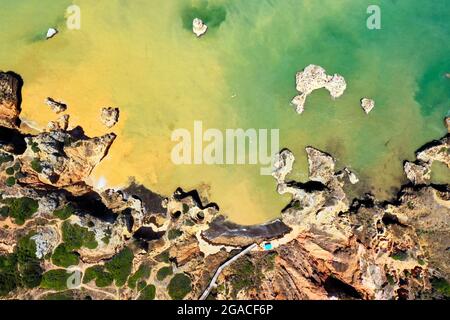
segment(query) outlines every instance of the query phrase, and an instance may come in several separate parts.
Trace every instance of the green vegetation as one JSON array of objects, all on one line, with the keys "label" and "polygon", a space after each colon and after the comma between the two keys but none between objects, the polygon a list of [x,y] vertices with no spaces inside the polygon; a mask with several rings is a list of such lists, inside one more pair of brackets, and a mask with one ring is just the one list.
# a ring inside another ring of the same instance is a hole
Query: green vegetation
[{"label": "green vegetation", "polygon": [[170,231],[169,229],[168,235],[168,239],[171,240],[175,239],[179,237],[183,234],[183,232],[177,229],[171,229]]},{"label": "green vegetation", "polygon": [[18,269],[20,273],[21,277],[21,281],[22,285],[28,288],[33,288],[38,286],[41,280],[42,270],[40,264],[40,260],[36,256],[36,245],[35,241],[30,238],[35,234],[31,233],[24,237],[19,240],[15,251],[17,256]]},{"label": "green vegetation", "polygon": [[168,276],[173,274],[173,271],[171,266],[166,266],[159,269],[156,276],[157,280],[162,281]]},{"label": "green vegetation", "polygon": [[5,182],[8,187],[13,187],[16,183],[16,178],[14,177],[8,177]]},{"label": "green vegetation", "polygon": [[15,172],[13,167],[8,167],[10,168],[7,168],[5,172],[7,173],[5,174],[12,176],[10,175],[14,175]]},{"label": "green vegetation", "polygon": [[101,239],[104,244],[108,245],[110,241],[111,237],[110,235],[107,235],[105,236]]},{"label": "green vegetation", "polygon": [[185,203],[183,203],[182,208],[183,208],[182,210],[184,214],[188,213],[189,209],[189,206]]},{"label": "green vegetation", "polygon": [[104,270],[104,266],[97,265],[95,266],[89,267],[86,271],[83,279],[83,283],[86,284],[90,282],[95,279],[95,282],[96,286],[101,288],[104,287],[110,286],[113,282],[113,278],[112,274]]},{"label": "green vegetation", "polygon": [[233,265],[233,274],[231,278],[230,283],[232,285],[232,289],[231,293],[233,297],[236,297],[238,292],[244,289],[254,288],[259,286],[261,282],[263,269],[266,270],[270,269],[272,267],[271,262],[272,258],[274,260],[275,256],[271,255],[272,256],[266,256],[259,260],[254,263],[245,257],[239,258]]},{"label": "green vegetation", "polygon": [[75,211],[73,207],[70,204],[66,206],[53,212],[53,215],[62,220],[65,220],[75,213]]},{"label": "green vegetation", "polygon": [[403,251],[397,251],[391,255],[391,258],[398,261],[405,261],[408,257],[408,256],[407,252]]},{"label": "green vegetation", "polygon": [[4,164],[5,163],[12,162],[14,159],[14,157],[8,154],[0,152],[0,165]]},{"label": "green vegetation", "polygon": [[61,243],[55,250],[52,257],[52,262],[57,266],[64,267],[66,268],[70,266],[77,265],[79,264],[79,256],[68,248],[65,243]]},{"label": "green vegetation", "polygon": [[35,256],[36,246],[35,242],[30,238],[35,234],[31,233],[19,240],[13,253],[0,256],[0,296],[3,296],[7,294],[18,287],[33,288],[38,286],[41,281],[42,269],[40,265],[40,260]]},{"label": "green vegetation", "polygon": [[159,262],[162,262],[169,263],[170,254],[168,249],[167,249],[155,257],[155,260]]},{"label": "green vegetation", "polygon": [[121,287],[126,283],[127,279],[131,272],[132,264],[134,256],[132,250],[126,247],[112,258],[112,259],[105,264],[106,269],[111,273],[115,281],[116,286]]},{"label": "green vegetation", "polygon": [[142,279],[146,279],[150,276],[151,270],[150,266],[149,266],[145,264],[141,264],[138,269],[128,280],[128,287],[135,290],[137,282]]},{"label": "green vegetation", "polygon": [[450,285],[447,280],[446,280],[442,278],[433,278],[431,281],[431,282],[433,289],[434,289],[443,295],[447,297],[450,297]]},{"label": "green vegetation", "polygon": [[31,150],[35,153],[36,153],[40,152],[40,148],[38,147],[38,143],[34,142],[32,142],[31,146]]},{"label": "green vegetation", "polygon": [[138,291],[142,291],[147,285],[147,282],[142,280],[143,281],[140,281],[137,285],[137,287]]},{"label": "green vegetation", "polygon": [[96,265],[86,269],[83,279],[83,283],[86,284],[92,281],[97,278],[99,272],[103,271],[103,267],[98,265]]},{"label": "green vegetation", "polygon": [[55,269],[53,270],[47,271],[47,272],[43,274],[42,278],[41,287],[45,289],[49,289],[58,291],[62,291],[67,289],[67,284],[68,278],[72,275],[65,270],[67,269]]},{"label": "green vegetation", "polygon": [[3,199],[1,202],[6,205],[3,214],[6,214],[7,210],[9,216],[14,219],[14,222],[19,225],[23,225],[26,220],[32,217],[33,214],[37,212],[39,206],[38,201],[27,197],[21,198],[11,198]]},{"label": "green vegetation", "polygon": [[99,245],[95,239],[95,233],[91,231],[84,227],[82,227],[76,224],[72,224],[67,221],[65,221],[62,226],[62,238],[65,243],[67,248],[70,250],[80,249],[81,247],[85,247],[89,249],[94,249]]},{"label": "green vegetation", "polygon": [[170,297],[174,300],[181,300],[192,290],[191,281],[189,277],[187,275],[183,274],[176,274],[171,280],[168,286],[168,292]]},{"label": "green vegetation", "polygon": [[153,285],[148,285],[144,288],[143,288],[138,299],[139,300],[154,300],[156,293],[156,287]]},{"label": "green vegetation", "polygon": [[39,159],[33,159],[31,162],[31,167],[35,172],[40,173],[42,172],[42,168],[43,169]]}]

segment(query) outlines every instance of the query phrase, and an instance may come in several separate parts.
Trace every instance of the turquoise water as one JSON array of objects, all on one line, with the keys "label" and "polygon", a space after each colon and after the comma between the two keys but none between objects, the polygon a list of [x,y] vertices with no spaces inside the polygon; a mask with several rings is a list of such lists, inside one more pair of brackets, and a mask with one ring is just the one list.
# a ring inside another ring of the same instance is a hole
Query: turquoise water
[{"label": "turquoise water", "polygon": [[[350,166],[362,180],[351,192],[355,195],[370,191],[382,198],[390,198],[404,180],[402,161],[414,158],[414,151],[426,142],[444,135],[443,117],[450,111],[450,80],[444,76],[450,69],[450,1],[398,0],[371,1],[359,0],[307,0],[129,1],[74,1],[82,12],[82,29],[74,31],[65,29],[64,11],[72,1],[0,1],[0,41],[4,48],[0,53],[0,69],[17,71],[25,78],[23,116],[39,128],[54,117],[41,102],[48,95],[68,101],[73,124],[81,124],[90,135],[107,133],[98,120],[99,107],[106,105],[118,105],[123,113],[120,123],[114,130],[119,136],[108,157],[93,174],[93,184],[104,178],[110,186],[124,186],[132,176],[156,192],[170,194],[177,187],[198,188],[234,220],[241,223],[255,223],[276,217],[290,199],[277,195],[273,178],[259,175],[259,166],[175,166],[170,162],[171,132],[177,128],[192,128],[194,120],[202,120],[206,128],[280,128],[281,146],[291,148],[297,159],[292,179],[307,180],[307,164],[303,147],[310,145],[333,154],[341,166]],[[346,78],[349,87],[341,98],[333,101],[324,89],[309,95],[304,113],[298,116],[289,102],[295,94],[295,73],[312,63],[323,66],[329,73],[339,73]],[[381,30],[367,30],[367,6],[377,3],[381,9]],[[199,40],[193,36],[190,27],[193,17],[201,17],[209,27],[208,33]],[[358,104],[362,97],[375,98],[376,108],[366,116]],[[56,25],[61,32],[53,40],[44,41],[46,29]]]}]

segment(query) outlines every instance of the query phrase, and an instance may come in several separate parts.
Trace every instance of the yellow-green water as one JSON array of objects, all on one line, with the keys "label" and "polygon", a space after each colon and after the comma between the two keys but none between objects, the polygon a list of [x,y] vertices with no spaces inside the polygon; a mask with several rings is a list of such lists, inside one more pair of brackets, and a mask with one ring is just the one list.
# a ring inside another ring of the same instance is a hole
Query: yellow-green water
[{"label": "yellow-green water", "polygon": [[[40,128],[56,116],[42,103],[47,96],[67,101],[72,125],[81,125],[90,136],[109,132],[99,123],[99,113],[102,106],[120,106],[121,120],[113,130],[119,135],[107,158],[93,173],[93,184],[104,176],[109,186],[123,186],[133,177],[154,191],[169,195],[179,186],[187,189],[200,187],[234,222],[256,223],[277,217],[289,199],[277,195],[273,178],[259,175],[259,166],[174,166],[170,160],[171,132],[177,128],[192,129],[194,120],[202,120],[205,128],[280,128],[281,147],[288,147],[296,154],[297,162],[292,178],[303,180],[307,179],[307,165],[303,148],[311,145],[333,154],[341,165],[350,166],[362,180],[354,193],[370,191],[381,197],[388,198],[403,181],[402,160],[413,159],[415,150],[427,141],[441,137],[445,132],[442,119],[450,109],[450,80],[443,75],[450,70],[450,1],[403,0],[365,1],[306,0],[150,1],[139,0],[17,1],[0,0],[0,70],[13,70],[23,76],[25,83],[23,94],[23,118]],[[294,73],[312,63],[323,66],[331,73],[343,74],[349,86],[343,97],[333,102],[326,91],[317,91],[308,98],[305,114],[297,115],[288,103],[295,94]],[[81,8],[81,30],[66,30],[64,16],[66,8],[73,3]],[[368,4],[380,4],[383,29],[369,31],[366,26]],[[196,15],[209,25],[208,34],[197,40],[189,28]],[[375,98],[377,106],[368,117],[359,107],[359,99],[365,96]],[[61,33],[51,40],[44,40],[47,28],[57,26]]]}]

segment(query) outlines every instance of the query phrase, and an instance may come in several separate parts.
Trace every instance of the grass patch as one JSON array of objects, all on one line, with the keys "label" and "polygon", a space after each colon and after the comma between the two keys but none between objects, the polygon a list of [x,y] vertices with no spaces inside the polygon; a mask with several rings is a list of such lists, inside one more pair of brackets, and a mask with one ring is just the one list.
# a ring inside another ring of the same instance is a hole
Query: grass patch
[{"label": "grass patch", "polygon": [[168,292],[170,297],[174,300],[182,300],[187,294],[191,292],[192,288],[191,281],[189,277],[187,275],[183,274],[176,274],[171,280],[168,286]]},{"label": "grass patch", "polygon": [[166,266],[159,269],[156,275],[157,280],[162,281],[168,276],[173,274],[173,271],[171,266]]},{"label": "grass patch", "polygon": [[134,257],[133,253],[130,248],[126,247],[112,258],[112,259],[105,264],[106,269],[111,273],[115,281],[116,286],[121,287],[126,283],[127,279],[131,272],[132,264]]}]

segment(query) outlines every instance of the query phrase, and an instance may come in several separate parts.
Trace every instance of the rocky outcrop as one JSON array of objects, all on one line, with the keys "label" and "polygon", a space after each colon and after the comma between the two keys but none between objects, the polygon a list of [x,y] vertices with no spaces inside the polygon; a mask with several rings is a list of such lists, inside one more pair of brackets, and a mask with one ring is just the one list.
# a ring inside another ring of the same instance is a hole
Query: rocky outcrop
[{"label": "rocky outcrop", "polygon": [[208,28],[206,24],[204,24],[202,20],[198,18],[195,18],[193,21],[193,30],[194,34],[198,37],[200,37],[206,33]]},{"label": "rocky outcrop", "polygon": [[449,136],[447,136],[442,139],[438,141],[435,141],[426,145],[420,149],[416,152],[416,156],[417,160],[426,163],[431,166],[434,161],[442,162],[450,168],[450,153]]},{"label": "rocky outcrop", "polygon": [[337,74],[331,75],[327,75],[326,71],[322,67],[315,65],[309,65],[304,70],[297,73],[296,78],[296,89],[299,93],[290,103],[296,107],[297,114],[303,113],[307,96],[315,90],[323,88],[329,91],[330,95],[334,98],[340,97],[346,89],[347,85],[343,76]]},{"label": "rocky outcrop", "polygon": [[41,227],[38,233],[31,237],[30,239],[35,241],[36,245],[36,252],[35,254],[37,258],[41,259],[45,257],[46,255],[51,254],[58,244],[60,240],[57,230],[53,227]]},{"label": "rocky outcrop", "polygon": [[94,168],[106,155],[116,136],[113,134],[108,134],[101,137],[89,138],[74,131],[69,132],[61,130],[45,132],[26,138],[27,144],[27,148],[24,154],[19,157],[23,165],[23,169],[27,174],[25,177],[21,178],[21,182],[29,184],[43,184],[61,188],[73,186],[84,183]]},{"label": "rocky outcrop", "polygon": [[65,115],[60,116],[57,120],[49,122],[49,123],[47,126],[48,131],[65,131],[68,129],[69,121],[69,115],[65,114]]},{"label": "rocky outcrop", "polygon": [[53,38],[58,32],[59,31],[55,28],[50,28],[47,30],[46,37],[47,40]]},{"label": "rocky outcrop", "polygon": [[375,101],[372,99],[367,98],[363,98],[362,100],[361,98],[361,106],[365,113],[368,114],[374,109],[375,105]]},{"label": "rocky outcrop", "polygon": [[431,177],[431,169],[430,164],[421,162],[417,163],[406,161],[404,164],[404,171],[409,181],[410,181],[414,184],[418,185],[422,184],[426,184],[430,181]]},{"label": "rocky outcrop", "polygon": [[102,108],[101,115],[101,120],[104,125],[108,128],[111,128],[118,122],[119,118],[119,108],[105,107],[106,108]]},{"label": "rocky outcrop", "polygon": [[58,101],[57,101],[50,97],[47,97],[45,101],[46,104],[50,107],[52,111],[56,113],[60,113],[65,111],[67,110],[67,106],[65,103]]},{"label": "rocky outcrop", "polygon": [[20,112],[21,96],[22,79],[17,75],[11,72],[4,73],[0,71],[0,126],[11,128],[18,128],[20,124],[19,116]]},{"label": "rocky outcrop", "polygon": [[224,245],[240,247],[244,247],[252,244],[279,238],[291,231],[291,229],[280,220],[276,220],[265,224],[250,226],[243,226],[225,220],[224,216],[219,216],[210,223],[208,229],[203,232],[202,236],[206,241],[215,245]]}]

